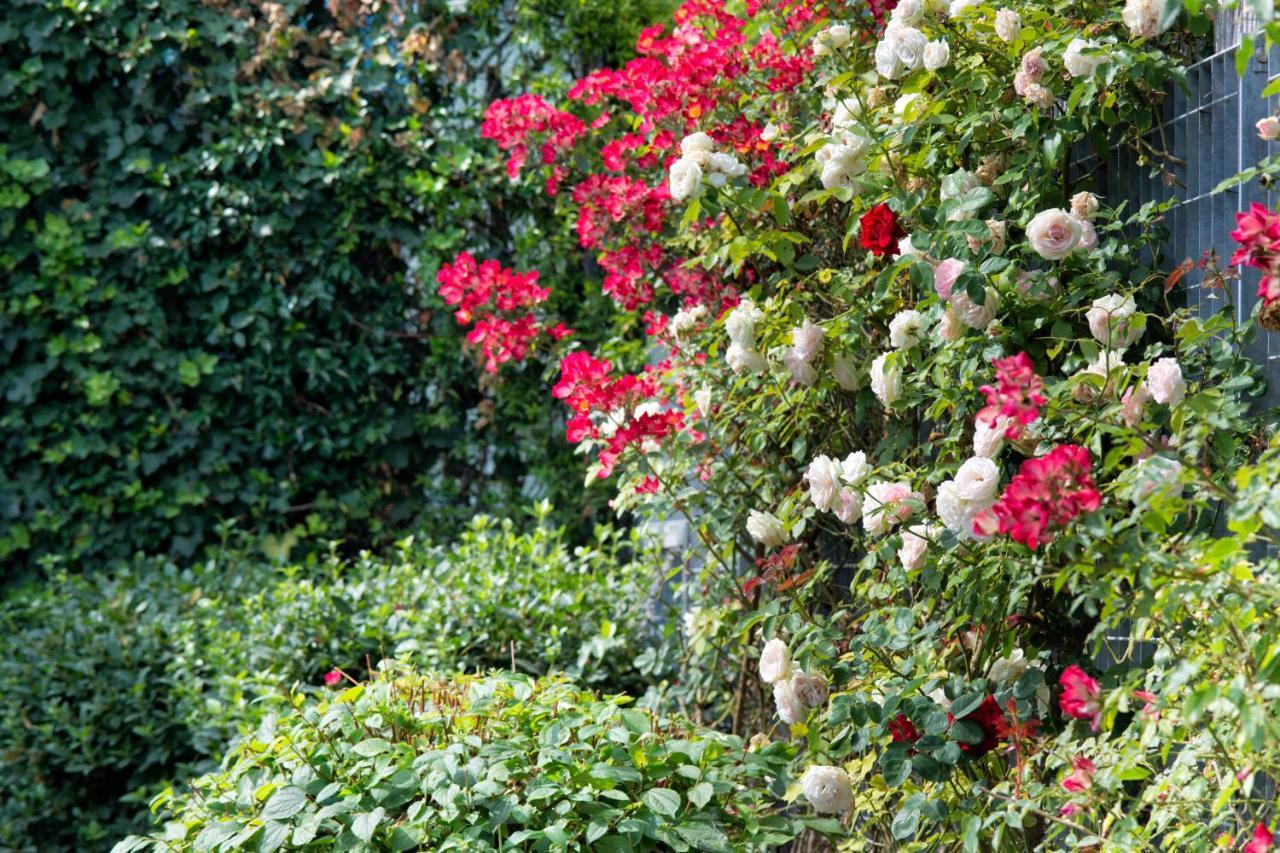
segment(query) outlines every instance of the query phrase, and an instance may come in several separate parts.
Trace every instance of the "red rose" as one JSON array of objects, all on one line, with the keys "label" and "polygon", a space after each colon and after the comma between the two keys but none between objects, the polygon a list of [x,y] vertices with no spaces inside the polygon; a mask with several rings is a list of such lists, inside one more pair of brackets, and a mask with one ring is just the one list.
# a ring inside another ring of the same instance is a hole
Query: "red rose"
[{"label": "red rose", "polygon": [[899,225],[895,213],[884,202],[869,209],[860,219],[861,229],[861,245],[881,258],[888,253],[895,257],[899,254],[898,243],[906,234]]},{"label": "red rose", "polygon": [[[959,719],[976,724],[982,730],[983,739],[976,744],[960,743],[960,749],[970,756],[976,758],[980,757],[996,747],[1001,739],[1000,724],[1003,719],[1003,713],[993,696],[988,695],[978,707]],[[948,712],[949,723],[956,719]]]},{"label": "red rose", "polygon": [[904,742],[915,743],[920,737],[920,733],[906,715],[901,713],[888,723],[887,729],[895,743]]}]

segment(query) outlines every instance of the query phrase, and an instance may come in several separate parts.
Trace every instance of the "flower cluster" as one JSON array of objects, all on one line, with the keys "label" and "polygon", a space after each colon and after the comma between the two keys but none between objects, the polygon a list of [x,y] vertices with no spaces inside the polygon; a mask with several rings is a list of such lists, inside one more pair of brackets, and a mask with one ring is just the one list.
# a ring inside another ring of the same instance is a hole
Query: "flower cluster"
[{"label": "flower cluster", "polygon": [[1233,265],[1240,264],[1260,270],[1263,275],[1256,294],[1263,303],[1261,321],[1265,328],[1273,331],[1280,330],[1280,215],[1255,202],[1248,211],[1236,214],[1237,228],[1231,232],[1231,237],[1240,244],[1230,260]]},{"label": "flower cluster", "polygon": [[990,509],[978,514],[972,523],[975,535],[987,536],[999,532],[1034,550],[1051,539],[1079,515],[1097,510],[1101,504],[1101,495],[1091,479],[1092,462],[1086,449],[1074,445],[1059,445],[1043,456],[1026,460],[999,499]]}]

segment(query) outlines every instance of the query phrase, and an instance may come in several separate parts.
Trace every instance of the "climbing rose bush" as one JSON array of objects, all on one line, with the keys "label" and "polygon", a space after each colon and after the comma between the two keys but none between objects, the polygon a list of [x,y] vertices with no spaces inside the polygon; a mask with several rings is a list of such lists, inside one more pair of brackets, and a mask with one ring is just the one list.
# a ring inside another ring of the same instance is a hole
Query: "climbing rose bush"
[{"label": "climbing rose bush", "polygon": [[[1189,259],[1168,276],[1156,265],[1168,203],[1108,197],[1076,159],[1080,150],[1108,151],[1175,179],[1155,126],[1169,85],[1199,48],[1208,19],[1189,14],[1177,29],[1157,2],[908,0],[899,3],[690,0],[641,36],[633,62],[578,79],[561,99],[528,96],[492,105],[485,131],[507,158],[509,174],[546,184],[617,309],[616,338],[592,346],[566,338],[553,394],[566,404],[566,432],[620,512],[690,521],[686,633],[671,651],[683,676],[647,698],[695,708],[755,741],[791,740],[798,752],[778,806],[846,849],[1265,849],[1274,820],[1262,780],[1280,772],[1278,692],[1280,577],[1272,545],[1280,534],[1280,447],[1273,415],[1249,408],[1261,385],[1246,354],[1259,318],[1239,316],[1216,258]],[[1239,218],[1237,263],[1263,271],[1263,327],[1280,251],[1273,214],[1257,207]],[[1223,311],[1201,315],[1176,306],[1175,286],[1219,289]],[[646,359],[625,356],[642,329]]]}]

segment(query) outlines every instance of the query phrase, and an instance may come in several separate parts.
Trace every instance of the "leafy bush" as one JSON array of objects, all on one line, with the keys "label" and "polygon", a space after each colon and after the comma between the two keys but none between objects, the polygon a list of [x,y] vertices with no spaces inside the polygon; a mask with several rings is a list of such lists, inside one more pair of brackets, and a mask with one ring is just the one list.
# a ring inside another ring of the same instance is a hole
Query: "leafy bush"
[{"label": "leafy bush", "polygon": [[[446,306],[424,284],[465,233],[473,250],[539,257],[547,280],[575,272],[544,229],[549,210],[534,194],[512,190],[478,138],[475,96],[496,97],[510,80],[528,86],[565,68],[620,55],[659,0],[604,2],[361,3],[356,0],[164,0],[160,2],[8,0],[0,24],[0,342],[0,540],[1,580],[46,556],[78,571],[146,552],[188,557],[227,519],[255,533],[303,532],[380,543],[407,528],[442,530],[482,508],[490,512],[546,494],[572,518],[581,501],[577,478],[562,478],[569,452],[546,425],[555,417],[536,370],[512,371],[481,389]],[[568,321],[592,329],[575,284],[562,288]]]},{"label": "leafy bush", "polygon": [[443,679],[394,669],[370,683],[299,705],[295,712],[267,721],[255,736],[229,753],[224,770],[193,781],[190,793],[162,793],[153,806],[173,816],[161,835],[123,840],[114,850],[271,850],[284,846],[309,849],[349,849],[362,845],[394,850],[570,849],[603,851],[690,850],[757,850],[789,840],[788,822],[768,814],[766,784],[777,783],[791,751],[784,743],[749,752],[739,738],[696,728],[682,719],[626,708],[626,698],[601,699],[559,678],[535,680],[513,675]]},{"label": "leafy bush", "polygon": [[[92,846],[137,828],[145,789],[218,755],[232,737],[255,724],[289,691],[316,684],[335,665],[357,676],[369,661],[396,654],[440,670],[515,666],[533,674],[561,668],[609,690],[635,689],[631,661],[642,650],[652,617],[646,604],[655,564],[628,537],[601,529],[592,546],[570,547],[561,532],[540,527],[522,535],[510,524],[479,518],[449,549],[405,541],[385,559],[365,554],[354,560],[312,557],[305,566],[273,567],[228,556],[188,570],[149,560],[112,576],[62,576],[46,586],[30,587],[0,606],[0,847],[15,849]],[[117,802],[130,793],[133,807]]]}]

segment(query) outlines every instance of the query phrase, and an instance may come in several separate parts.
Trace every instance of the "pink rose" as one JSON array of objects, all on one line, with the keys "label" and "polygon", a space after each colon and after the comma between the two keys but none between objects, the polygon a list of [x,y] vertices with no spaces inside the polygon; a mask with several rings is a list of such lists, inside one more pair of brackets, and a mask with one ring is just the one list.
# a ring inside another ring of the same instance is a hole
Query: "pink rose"
[{"label": "pink rose", "polygon": [[952,289],[956,281],[966,268],[966,263],[954,258],[949,258],[940,262],[934,269],[934,288],[939,297],[945,300],[950,299]]}]

